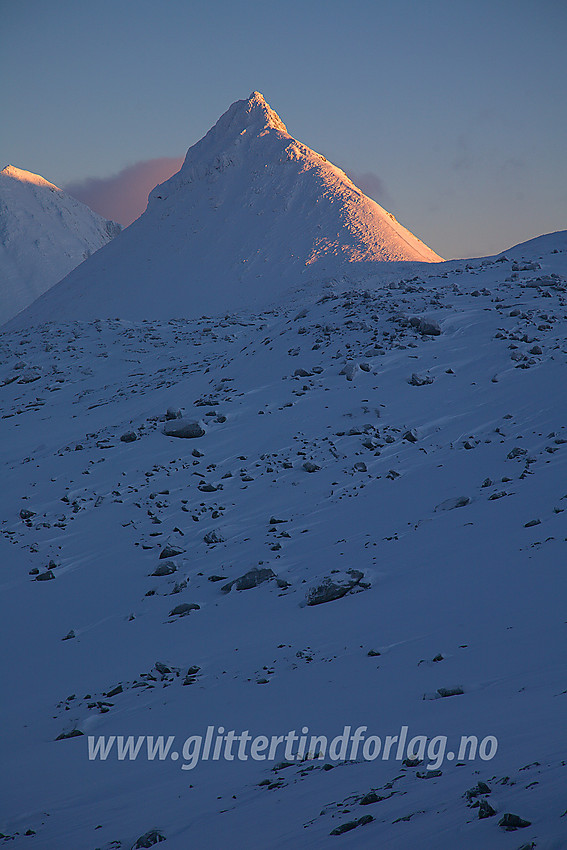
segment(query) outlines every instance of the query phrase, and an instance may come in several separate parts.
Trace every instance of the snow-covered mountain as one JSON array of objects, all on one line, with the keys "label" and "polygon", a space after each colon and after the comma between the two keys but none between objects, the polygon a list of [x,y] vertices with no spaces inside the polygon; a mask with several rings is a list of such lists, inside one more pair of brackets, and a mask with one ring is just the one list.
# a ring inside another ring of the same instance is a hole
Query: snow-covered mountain
[{"label": "snow-covered mountain", "polygon": [[57,317],[91,319],[102,315],[136,319],[199,316],[249,306],[262,307],[291,289],[316,281],[361,272],[361,265],[372,266],[383,261],[436,262],[442,259],[355,186],[344,172],[290,136],[283,122],[256,91],[248,99],[234,103],[202,140],[190,148],[180,172],[151,191],[147,211],[100,254],[72,274],[23,316],[21,321],[29,323]]},{"label": "snow-covered mountain", "polygon": [[121,229],[120,225],[105,219],[39,175],[9,165],[0,172],[0,325],[17,314],[91,255],[109,242]]},{"label": "snow-covered mountain", "polygon": [[[0,832],[13,850],[128,850],[162,844],[168,850],[287,850],[291,848],[557,850],[565,846],[567,699],[565,668],[567,513],[567,234],[557,232],[498,256],[422,267],[408,277],[393,263],[361,281],[298,293],[270,312],[197,320],[64,322],[0,334],[0,556],[0,628],[3,652],[0,754],[4,782],[0,799]],[[323,741],[345,734],[366,736],[354,756],[351,744],[317,758]],[[211,725],[219,758],[195,749]],[[408,742],[425,735],[422,755],[409,759]],[[280,739],[271,757],[258,736]],[[462,736],[478,740],[472,741],[459,757]],[[231,730],[241,738],[227,750]]]}]

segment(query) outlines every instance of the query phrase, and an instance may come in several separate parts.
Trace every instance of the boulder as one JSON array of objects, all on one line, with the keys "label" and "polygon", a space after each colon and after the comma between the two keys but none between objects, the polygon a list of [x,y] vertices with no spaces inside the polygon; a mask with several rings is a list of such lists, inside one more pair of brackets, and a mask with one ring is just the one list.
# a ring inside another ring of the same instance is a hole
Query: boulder
[{"label": "boulder", "polygon": [[200,610],[200,605],[193,603],[182,603],[170,611],[169,616],[184,616],[188,614],[193,610]]},{"label": "boulder", "polygon": [[175,418],[166,422],[163,429],[164,435],[180,438],[195,438],[202,437],[205,433],[205,428],[200,420],[179,419]]},{"label": "boulder", "polygon": [[238,590],[245,590],[253,588],[269,580],[277,578],[275,573],[269,568],[254,569],[234,580],[228,583],[221,588],[222,592],[226,593],[230,592],[233,586]]},{"label": "boulder", "polygon": [[326,577],[318,584],[311,587],[308,592],[307,597],[307,604],[310,606],[321,604],[339,599],[354,590],[360,588],[367,589],[369,585],[360,583],[365,574],[358,570],[350,569],[342,578],[330,577]]}]

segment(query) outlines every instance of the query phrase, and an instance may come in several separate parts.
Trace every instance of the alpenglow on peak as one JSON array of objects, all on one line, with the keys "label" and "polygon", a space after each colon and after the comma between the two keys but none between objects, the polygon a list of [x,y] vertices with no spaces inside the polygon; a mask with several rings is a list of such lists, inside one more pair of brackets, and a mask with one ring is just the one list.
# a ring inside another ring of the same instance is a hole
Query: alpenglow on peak
[{"label": "alpenglow on peak", "polygon": [[341,169],[290,135],[284,123],[259,92],[253,92],[248,99],[234,102],[202,139],[189,148],[180,171],[151,191],[146,212],[111,243],[84,263],[21,317],[27,322],[52,318],[89,319],[102,315],[132,319],[190,317],[256,307],[280,300],[294,289],[322,287],[322,281],[346,276],[361,279],[376,270],[376,262],[438,262],[442,259],[378,204],[358,189]]}]

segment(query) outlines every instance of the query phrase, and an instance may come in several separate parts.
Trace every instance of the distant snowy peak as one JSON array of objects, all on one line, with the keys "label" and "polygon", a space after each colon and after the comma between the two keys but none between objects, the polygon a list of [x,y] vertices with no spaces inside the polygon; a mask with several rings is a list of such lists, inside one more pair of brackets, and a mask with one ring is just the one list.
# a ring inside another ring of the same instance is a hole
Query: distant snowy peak
[{"label": "distant snowy peak", "polygon": [[[306,268],[329,254],[346,261],[414,261],[439,262],[443,259],[404,227],[388,212],[358,189],[346,174],[323,156],[292,137],[280,117],[268,104],[260,92],[253,92],[248,99],[234,102],[203,138],[190,148],[179,172],[150,193],[150,209],[156,201],[163,201],[184,187],[197,181],[213,184],[223,172],[248,170],[249,179],[242,192],[249,193],[250,188],[269,202],[279,204],[285,213],[298,210],[309,228],[308,233],[312,238],[312,250],[302,259]],[[243,193],[242,200],[257,208],[254,196],[250,200]],[[309,212],[319,206],[318,220]],[[225,181],[228,185],[232,177],[228,173]]]},{"label": "distant snowy peak", "polygon": [[38,174],[9,165],[0,171],[0,325],[22,310],[120,232],[121,226],[103,218]]},{"label": "distant snowy peak", "polygon": [[297,289],[321,287],[323,282],[348,276],[356,280],[375,272],[377,262],[438,262],[443,259],[352,183],[344,172],[289,134],[285,124],[257,91],[247,99],[233,103],[204,137],[189,149],[180,171],[151,191],[146,212],[100,252],[66,278],[21,317],[20,324],[59,318],[90,319],[103,315],[130,319],[190,317],[244,309],[256,309],[279,302]]},{"label": "distant snowy peak", "polygon": [[23,183],[28,183],[37,186],[46,187],[59,192],[63,191],[40,175],[18,168],[12,165],[7,165],[0,173],[0,175],[14,179]]}]

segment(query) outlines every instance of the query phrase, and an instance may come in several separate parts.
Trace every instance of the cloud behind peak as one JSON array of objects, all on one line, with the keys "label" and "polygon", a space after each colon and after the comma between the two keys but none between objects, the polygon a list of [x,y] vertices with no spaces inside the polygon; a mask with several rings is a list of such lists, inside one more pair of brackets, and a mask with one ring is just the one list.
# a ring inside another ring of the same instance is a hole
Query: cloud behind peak
[{"label": "cloud behind peak", "polygon": [[180,169],[184,157],[162,157],[139,162],[126,167],[116,174],[105,178],[90,178],[69,184],[64,187],[65,191],[101,215],[127,226],[143,213],[147,205],[148,194],[156,185],[165,181]]}]

